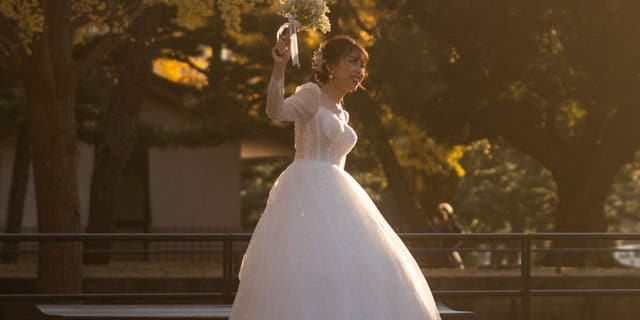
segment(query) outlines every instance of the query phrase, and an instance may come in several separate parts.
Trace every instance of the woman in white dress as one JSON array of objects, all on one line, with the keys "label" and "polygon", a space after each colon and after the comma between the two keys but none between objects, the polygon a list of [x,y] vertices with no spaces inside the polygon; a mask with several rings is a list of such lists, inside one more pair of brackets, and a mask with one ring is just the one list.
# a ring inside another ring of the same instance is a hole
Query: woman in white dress
[{"label": "woman in white dress", "polygon": [[364,77],[368,55],[365,49],[348,37],[340,36],[326,41],[314,55],[313,70],[316,82],[309,82],[299,86],[294,94],[284,99],[284,71],[290,56],[288,39],[282,37],[272,49],[274,66],[268,90],[266,113],[272,119],[295,122],[295,159],[279,176],[270,192],[265,209],[255,229],[243,259],[239,274],[240,284],[233,305],[230,320],[429,320],[440,319],[431,291],[416,261],[361,186],[344,169],[346,156],[356,143],[357,135],[349,125],[349,114],[342,106],[342,96],[358,89]]}]

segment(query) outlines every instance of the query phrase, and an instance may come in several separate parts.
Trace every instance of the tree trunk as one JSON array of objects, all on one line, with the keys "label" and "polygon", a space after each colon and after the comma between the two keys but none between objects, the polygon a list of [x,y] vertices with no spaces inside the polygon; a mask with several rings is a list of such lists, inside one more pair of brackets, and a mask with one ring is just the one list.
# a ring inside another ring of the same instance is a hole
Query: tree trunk
[{"label": "tree trunk", "polygon": [[375,141],[375,145],[382,164],[383,169],[392,192],[402,211],[401,214],[409,221],[411,230],[415,232],[424,232],[429,230],[428,225],[429,218],[419,205],[405,177],[405,172],[399,163],[399,161],[390,144],[385,131],[381,136],[379,140]]},{"label": "tree trunk", "polygon": [[[77,143],[75,111],[76,86],[78,82],[72,59],[71,1],[42,1],[42,7],[45,18],[43,32],[34,39],[25,82],[30,140],[31,145],[37,208],[38,231],[42,233],[77,233],[81,231],[77,179]],[[82,290],[81,256],[81,242],[39,242],[38,257],[38,270],[36,288],[40,293],[78,293]]]},{"label": "tree trunk", "polygon": [[[424,232],[429,230],[429,219],[425,212],[423,211],[411,190],[405,171],[401,166],[397,157],[389,141],[390,137],[382,122],[377,108],[370,99],[366,98],[359,101],[359,103],[366,104],[366,111],[360,112],[366,122],[365,129],[373,142],[375,148],[379,157],[390,188],[396,200],[401,211],[400,214],[406,218],[410,225],[410,229],[415,232]],[[358,108],[363,108],[363,105]]]},{"label": "tree trunk", "polygon": [[[13,168],[8,202],[7,207],[7,214],[5,228],[5,233],[19,233],[21,232],[26,193],[28,184],[29,172],[31,164],[31,159],[28,132],[26,124],[20,124],[18,130],[15,147]],[[16,263],[18,259],[19,242],[5,242],[3,246],[3,252],[1,261],[4,263]]]},{"label": "tree trunk", "polygon": [[[607,232],[607,224],[604,209],[606,197],[610,186],[615,176],[616,170],[608,168],[597,170],[589,169],[585,166],[576,161],[572,167],[566,167],[561,171],[552,173],[557,186],[559,201],[556,210],[555,232],[597,232],[602,233]],[[553,253],[544,259],[543,263],[568,266],[596,266],[609,267],[618,265],[611,252],[592,251],[585,250],[591,248],[595,249],[609,247],[613,245],[612,241],[580,239],[576,240],[559,240],[553,242],[552,248],[556,249],[571,248],[582,249],[586,251],[562,252]]]},{"label": "tree trunk", "polygon": [[[152,50],[145,42],[155,31],[154,27],[161,22],[163,15],[162,7],[155,7],[145,12],[138,20],[136,24],[132,29],[132,34],[137,41],[114,52],[116,60],[122,62],[117,74],[118,82],[114,89],[107,114],[104,130],[105,134],[95,147],[95,162],[92,177],[90,197],[90,208],[87,232],[94,233],[115,233],[115,211],[116,191],[126,165],[133,153],[137,138],[137,120],[144,96],[144,86],[150,75],[151,66]],[[108,264],[110,258],[109,251],[112,246],[110,241],[94,241],[85,243],[85,250],[95,252],[85,252],[83,262],[93,264]]]},{"label": "tree trunk", "polygon": [[[110,233],[115,232],[115,202],[116,190],[121,178],[123,171],[133,152],[137,138],[137,132],[136,127],[138,115],[143,99],[143,90],[142,86],[149,71],[149,60],[147,55],[137,50],[131,50],[132,55],[120,74],[118,83],[113,92],[113,96],[108,110],[104,136],[96,146],[95,153],[95,161],[91,184],[89,221],[86,232],[95,233]],[[94,264],[104,264],[109,262],[109,252],[112,242],[106,241],[89,242],[84,245],[86,250],[98,250],[103,251],[94,253],[85,252],[84,262]]]},{"label": "tree trunk", "polygon": [[[77,180],[77,161],[76,157],[77,143],[74,114],[75,98],[75,85],[68,79],[57,79],[55,83],[36,83],[27,86],[35,187],[37,196],[38,220],[38,231],[42,233],[77,233],[81,231]],[[81,242],[40,242],[39,247],[39,257],[37,286],[40,292],[81,292]]]}]

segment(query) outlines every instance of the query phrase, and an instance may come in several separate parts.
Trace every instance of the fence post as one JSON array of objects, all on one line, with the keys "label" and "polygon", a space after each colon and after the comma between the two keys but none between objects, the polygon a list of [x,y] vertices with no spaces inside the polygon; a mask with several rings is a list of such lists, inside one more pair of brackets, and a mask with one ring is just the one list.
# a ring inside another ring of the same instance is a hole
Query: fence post
[{"label": "fence post", "polygon": [[231,304],[233,301],[231,290],[232,270],[232,243],[231,234],[227,233],[224,238],[223,243],[223,261],[222,265],[223,269],[223,280],[224,284],[223,293],[223,299],[225,304]]},{"label": "fence post", "polygon": [[521,315],[520,320],[530,320],[530,288],[529,283],[530,279],[531,255],[531,246],[529,234],[525,233],[526,234],[522,234],[521,243]]}]

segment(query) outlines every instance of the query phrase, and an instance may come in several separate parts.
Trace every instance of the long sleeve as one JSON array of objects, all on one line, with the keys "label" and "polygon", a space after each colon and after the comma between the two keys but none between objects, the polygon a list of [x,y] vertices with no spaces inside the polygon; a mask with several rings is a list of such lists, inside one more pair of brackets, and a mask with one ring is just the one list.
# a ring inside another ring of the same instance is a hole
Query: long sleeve
[{"label": "long sleeve", "polygon": [[277,81],[271,78],[268,88],[266,110],[267,116],[271,119],[283,121],[303,121],[312,118],[318,110],[320,101],[320,89],[314,82],[309,82],[297,87],[295,93],[285,99],[284,96],[284,79]]}]

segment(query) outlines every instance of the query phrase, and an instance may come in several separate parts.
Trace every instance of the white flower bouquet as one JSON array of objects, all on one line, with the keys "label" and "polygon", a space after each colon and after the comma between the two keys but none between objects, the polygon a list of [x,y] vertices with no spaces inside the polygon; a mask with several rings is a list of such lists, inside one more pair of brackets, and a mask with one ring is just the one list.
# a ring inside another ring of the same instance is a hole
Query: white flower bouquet
[{"label": "white flower bouquet", "polygon": [[290,16],[299,23],[298,30],[309,29],[315,29],[323,33],[330,31],[330,22],[328,16],[326,15],[329,11],[329,8],[324,0],[279,0],[280,6],[280,14],[288,18]]},{"label": "white flower bouquet", "polygon": [[290,21],[281,26],[277,33],[278,40],[285,28],[289,28],[289,34],[291,41],[291,55],[293,64],[299,68],[297,38],[297,30],[314,29],[324,33],[330,31],[330,22],[327,15],[329,8],[324,0],[279,0],[280,8],[280,13]]}]

